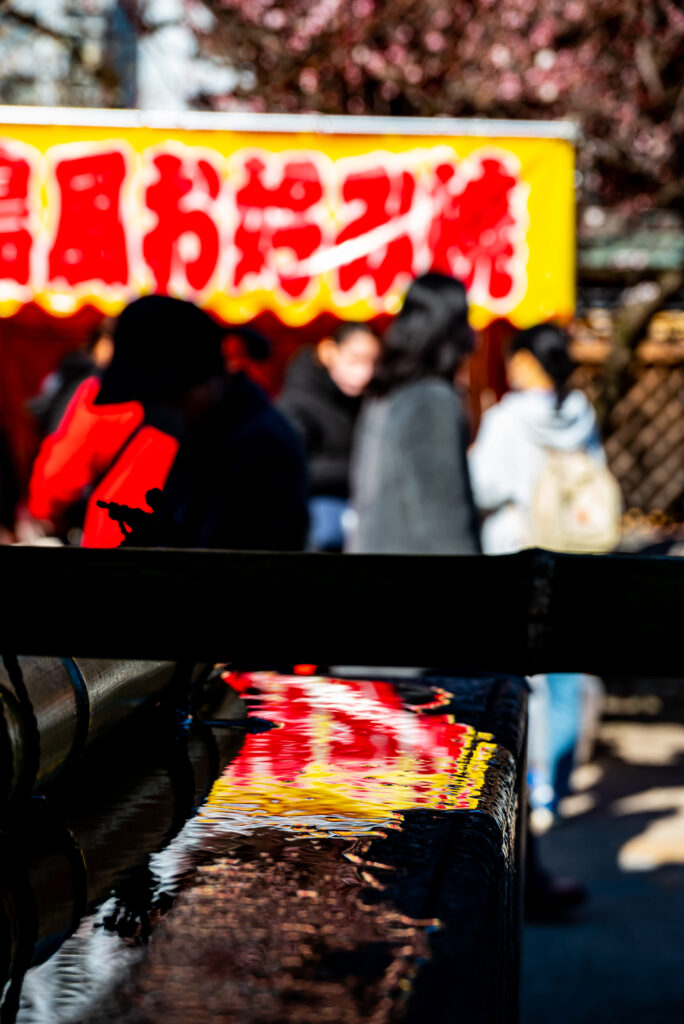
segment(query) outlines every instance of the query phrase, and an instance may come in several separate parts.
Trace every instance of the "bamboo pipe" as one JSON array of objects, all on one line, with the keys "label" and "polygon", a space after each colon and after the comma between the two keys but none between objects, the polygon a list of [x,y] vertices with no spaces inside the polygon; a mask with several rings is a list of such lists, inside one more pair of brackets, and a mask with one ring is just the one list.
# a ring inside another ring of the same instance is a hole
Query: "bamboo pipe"
[{"label": "bamboo pipe", "polygon": [[172,681],[176,668],[175,662],[151,661],[111,661],[95,659],[37,657],[5,657],[0,667],[0,803],[9,804],[19,796],[41,791],[47,783],[91,745],[147,702],[161,696]]}]

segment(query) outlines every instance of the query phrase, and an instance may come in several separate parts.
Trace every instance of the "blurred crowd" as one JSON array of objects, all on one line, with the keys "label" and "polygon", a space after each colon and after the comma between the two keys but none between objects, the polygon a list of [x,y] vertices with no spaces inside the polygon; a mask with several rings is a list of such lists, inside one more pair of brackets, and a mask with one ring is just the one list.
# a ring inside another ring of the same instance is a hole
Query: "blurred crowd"
[{"label": "blurred crowd", "polygon": [[[593,408],[583,393],[569,385],[573,367],[567,331],[551,322],[516,332],[506,353],[507,392],[484,413],[474,438],[467,398],[468,364],[477,340],[469,325],[466,291],[460,281],[434,271],[416,279],[407,290],[401,310],[380,338],[368,324],[344,322],[315,346],[301,349],[290,363],[279,395],[273,401],[232,356],[237,338],[255,362],[269,358],[270,343],[253,329],[223,326],[193,303],[156,294],[132,301],[116,319],[105,319],[82,348],[72,351],[44,381],[29,407],[42,439],[25,495],[19,494],[6,445],[0,445],[0,512],[5,542],[76,544],[95,547],[138,546],[413,554],[499,554],[536,546],[562,551],[607,552],[620,541],[621,492],[607,465]],[[532,813],[551,822],[566,794],[576,754],[591,733],[600,681],[580,674],[536,676],[532,681],[530,771]]]}]

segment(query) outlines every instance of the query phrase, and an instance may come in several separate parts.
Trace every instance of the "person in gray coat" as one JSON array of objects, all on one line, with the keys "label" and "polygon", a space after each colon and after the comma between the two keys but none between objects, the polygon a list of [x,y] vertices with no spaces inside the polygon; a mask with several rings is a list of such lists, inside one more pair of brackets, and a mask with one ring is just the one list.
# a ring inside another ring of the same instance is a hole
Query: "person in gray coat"
[{"label": "person in gray coat", "polygon": [[464,400],[456,383],[457,372],[474,344],[468,321],[466,293],[461,281],[433,271],[416,279],[409,288],[402,309],[386,334],[384,352],[372,377],[356,433],[351,472],[352,502],[356,517],[347,550],[362,553],[418,553],[455,554],[480,552],[477,517],[467,467],[468,424]]}]

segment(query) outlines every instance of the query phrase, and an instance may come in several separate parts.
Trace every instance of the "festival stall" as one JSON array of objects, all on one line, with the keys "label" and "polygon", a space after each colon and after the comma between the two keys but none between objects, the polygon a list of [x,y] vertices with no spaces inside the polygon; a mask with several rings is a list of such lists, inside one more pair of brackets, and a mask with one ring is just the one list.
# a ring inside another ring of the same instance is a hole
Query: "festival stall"
[{"label": "festival stall", "polygon": [[[20,475],[24,477],[36,443],[24,404],[67,351],[81,344],[103,316],[116,314],[128,300],[142,293],[161,292],[195,300],[226,323],[254,323],[274,339],[274,352],[261,380],[276,390],[287,358],[300,343],[317,339],[339,319],[373,321],[381,328],[399,307],[405,288],[415,275],[432,268],[459,276],[469,289],[472,325],[494,339],[498,321],[524,326],[553,317],[566,320],[574,313],[575,243],[573,126],[566,123],[280,115],[150,112],[0,107],[0,380],[2,420]],[[497,376],[486,342],[476,371],[483,380]]]}]

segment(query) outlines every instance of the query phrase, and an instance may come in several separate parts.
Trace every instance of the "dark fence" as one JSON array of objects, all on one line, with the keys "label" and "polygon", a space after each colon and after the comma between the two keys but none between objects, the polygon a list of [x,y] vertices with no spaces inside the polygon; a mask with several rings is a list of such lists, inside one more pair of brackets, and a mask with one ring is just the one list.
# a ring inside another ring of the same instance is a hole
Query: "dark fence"
[{"label": "dark fence", "polygon": [[[638,346],[624,377],[621,395],[610,411],[604,430],[605,449],[610,467],[620,482],[626,508],[668,517],[677,522],[684,522],[684,316],[679,316],[678,331],[665,339],[650,336]],[[612,350],[611,341],[578,343],[575,354],[580,363],[572,383],[584,391],[592,402],[597,399],[603,386],[605,362]],[[653,335],[657,325],[655,321],[651,329]]]}]

